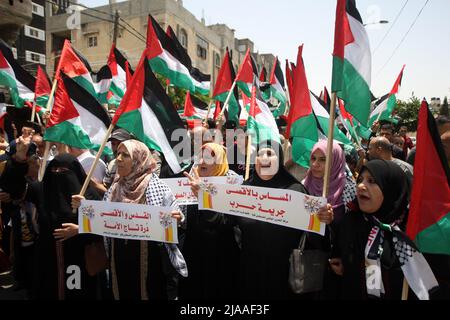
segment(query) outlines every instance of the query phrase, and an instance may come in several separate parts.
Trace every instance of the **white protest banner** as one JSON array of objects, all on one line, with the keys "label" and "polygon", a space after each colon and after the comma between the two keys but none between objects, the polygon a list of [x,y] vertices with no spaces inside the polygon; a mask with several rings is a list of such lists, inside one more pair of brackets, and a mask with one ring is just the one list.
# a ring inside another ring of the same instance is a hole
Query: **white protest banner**
[{"label": "white protest banner", "polygon": [[171,217],[172,208],[168,207],[159,207],[136,204],[83,200],[79,209],[79,233],[91,233],[107,237],[132,240],[143,240],[170,243],[178,243],[177,228],[177,220]]},{"label": "white protest banner", "polygon": [[317,214],[320,208],[326,205],[327,199],[310,196],[295,191],[247,186],[208,184],[205,189],[199,192],[199,210],[212,210],[231,215],[253,219],[260,221],[307,231],[319,234],[324,235],[325,231],[325,225],[319,221]]},{"label": "white protest banner", "polygon": [[[163,179],[162,181],[168,185],[175,197],[178,201],[178,205],[194,205],[198,204],[198,200],[196,196],[192,193],[190,185],[188,178],[174,178],[170,179]],[[245,179],[241,176],[231,176],[229,177],[208,177],[200,178],[203,184],[224,184],[241,185]]]}]

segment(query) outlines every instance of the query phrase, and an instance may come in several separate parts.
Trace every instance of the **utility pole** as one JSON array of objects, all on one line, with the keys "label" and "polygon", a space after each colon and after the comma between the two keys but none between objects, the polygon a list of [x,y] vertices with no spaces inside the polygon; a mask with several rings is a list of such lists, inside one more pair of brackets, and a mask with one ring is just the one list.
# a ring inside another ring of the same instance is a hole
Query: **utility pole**
[{"label": "utility pole", "polygon": [[117,9],[115,12],[114,26],[113,33],[113,44],[116,44],[117,40],[118,33],[119,21],[119,12]]}]

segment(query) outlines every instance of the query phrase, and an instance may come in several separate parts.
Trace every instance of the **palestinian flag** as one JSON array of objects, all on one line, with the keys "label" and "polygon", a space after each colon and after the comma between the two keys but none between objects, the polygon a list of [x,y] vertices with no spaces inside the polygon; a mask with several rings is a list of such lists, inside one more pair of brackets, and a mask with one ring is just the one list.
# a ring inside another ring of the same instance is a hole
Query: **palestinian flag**
[{"label": "palestinian flag", "polygon": [[41,116],[46,110],[47,105],[51,92],[51,84],[50,80],[44,70],[38,65],[36,80],[35,91],[34,89],[35,95],[35,100],[36,110]]},{"label": "palestinian flag", "polygon": [[[318,124],[318,129],[327,137],[329,137],[329,124],[330,116],[326,108],[325,102],[324,102],[318,97],[311,92],[310,91],[310,96],[312,108]],[[348,145],[352,145],[351,141],[347,138],[343,132],[334,124],[334,139],[339,143]]]},{"label": "palestinian flag", "polygon": [[279,104],[278,108],[274,112],[274,117],[276,118],[285,114],[286,110],[286,106],[287,100],[285,92],[285,85],[283,73],[278,58],[276,58],[275,62],[270,78],[271,91],[271,95],[277,100]]},{"label": "palestinian flag", "polygon": [[362,125],[367,126],[370,114],[371,94],[370,90],[371,74],[371,56],[369,40],[360,15],[355,4],[355,0],[338,0],[336,12],[335,37],[333,60],[332,91],[337,93],[338,97],[344,100],[347,111],[353,115]]},{"label": "palestinian flag", "polygon": [[18,108],[23,108],[25,101],[33,101],[35,85],[36,80],[33,76],[20,66],[18,62],[14,58],[13,54],[9,46],[0,39],[0,84],[8,88],[14,105]]},{"label": "palestinian flag", "polygon": [[[61,72],[54,98],[53,106],[44,136],[44,140],[63,143],[76,148],[83,149],[98,150],[104,139],[111,122],[107,111],[100,105],[98,101],[72,78]],[[111,149],[105,147],[105,153],[113,155]]]},{"label": "palestinian flag", "polygon": [[[259,89],[260,84],[258,74],[258,70],[255,62],[250,52],[250,49],[248,49],[238,73],[236,79],[237,85],[243,92],[243,93],[249,97],[251,97],[251,92],[253,84],[257,85]],[[256,83],[254,82],[256,78]]]},{"label": "palestinian flag", "polygon": [[113,78],[111,70],[109,66],[105,64],[95,75],[94,73],[95,79],[95,86],[97,94],[97,98],[100,103],[103,104],[108,104],[108,100],[110,100],[111,96],[109,95],[112,84]]},{"label": "palestinian flag", "polygon": [[414,240],[421,252],[450,255],[450,173],[449,166],[437,128],[434,117],[429,109],[426,101],[424,100],[420,109],[414,170],[414,176],[410,207],[407,228],[407,235]]},{"label": "palestinian flag", "polygon": [[113,120],[113,124],[126,130],[134,135],[151,149],[161,152],[164,156],[174,173],[178,173],[182,171],[181,162],[178,158],[173,149],[178,145],[179,141],[172,141],[172,135],[176,129],[180,129],[184,130],[184,125],[170,99],[166,94],[164,89],[160,84],[153,73],[148,60],[148,53],[146,49],[143,55],[130,85],[117,111]]},{"label": "palestinian flag", "polygon": [[63,73],[74,80],[76,82],[89,93],[93,96],[97,98],[97,94],[94,82],[91,75],[92,70],[86,58],[85,58],[71,46],[70,40],[65,40],[63,48],[56,72],[55,77],[59,82],[59,77],[61,73]]},{"label": "palestinian flag", "polygon": [[240,116],[239,121],[239,123],[241,127],[245,127],[247,124],[248,119],[250,110],[251,102],[251,98],[247,97],[246,95],[242,95],[242,100],[239,100],[239,103],[241,106],[242,107]]},{"label": "palestinian flag", "polygon": [[341,99],[338,99],[339,110],[339,114],[338,117],[340,118],[341,122],[342,123],[349,134],[356,143],[359,143],[359,138],[355,130],[354,125],[353,118],[351,114],[347,112],[343,103]]},{"label": "palestinian flag", "polygon": [[319,138],[317,123],[313,112],[310,94],[307,81],[302,55],[303,45],[299,47],[297,65],[294,76],[293,92],[295,92],[294,97],[291,97],[291,106],[287,124],[287,138],[293,137],[292,148],[292,157],[295,162],[301,166],[309,168],[311,150]]},{"label": "palestinian flag", "polygon": [[250,108],[247,121],[247,129],[250,135],[255,138],[254,143],[258,144],[263,141],[272,140],[280,143],[280,139],[279,132],[276,122],[269,108],[265,102],[263,102],[257,86],[256,84],[252,86],[252,95],[251,99]]},{"label": "palestinian flag", "polygon": [[[224,103],[226,100],[231,88],[232,88],[235,77],[236,79],[235,73],[231,59],[228,49],[227,49],[221,68],[218,75],[213,93],[213,99],[220,102]],[[239,104],[239,98],[238,89],[236,85],[229,101],[227,111],[227,119],[236,123],[239,123],[239,117],[241,112],[241,108]]]},{"label": "palestinian flag", "polygon": [[132,77],[134,73],[134,72],[131,67],[128,61],[127,61],[125,65],[126,77],[126,81],[127,89],[131,83]]},{"label": "palestinian flag", "polygon": [[265,67],[263,66],[261,70],[261,72],[259,78],[260,82],[267,82],[267,71]]},{"label": "palestinian flag", "polygon": [[404,65],[390,93],[386,95],[381,98],[375,103],[375,107],[374,111],[370,114],[370,123],[369,121],[370,127],[377,119],[384,120],[392,122],[395,122],[393,118],[392,119],[392,114],[397,104],[397,95],[400,89],[402,81],[405,65]]},{"label": "palestinian flag", "polygon": [[293,72],[291,68],[288,60],[286,60],[285,70],[287,87],[289,94],[289,98],[291,106],[292,104],[294,99],[294,95],[293,82],[294,84],[293,77]]},{"label": "palestinian flag", "polygon": [[109,66],[112,76],[112,80],[110,88],[110,97],[108,102],[112,104],[119,105],[121,100],[126,92],[127,86],[127,67],[131,75],[133,72],[128,63],[128,62],[121,52],[115,47],[115,44],[113,44],[110,51],[107,64]]},{"label": "palestinian flag", "polygon": [[194,84],[196,88],[196,92],[205,95],[209,95],[211,83],[210,84],[211,79],[211,75],[204,74],[198,69],[192,66],[192,62],[185,48],[181,44],[171,26],[169,25],[167,29],[166,34],[172,39],[176,49],[181,62],[187,67],[194,81]]},{"label": "palestinian flag", "polygon": [[189,93],[191,92],[187,92],[185,103],[184,111],[182,115],[182,117],[184,117],[190,119],[198,119],[205,120],[207,116],[212,119],[213,118],[214,110],[210,110],[210,114],[208,116],[208,104],[207,104],[194,96]]},{"label": "palestinian flag", "polygon": [[209,86],[205,83],[197,81],[191,74],[191,70],[189,68],[189,63],[185,60],[185,56],[179,54],[179,50],[176,45],[173,39],[168,36],[151,15],[149,14],[147,36],[147,47],[148,59],[153,71],[169,79],[172,85],[188,90],[193,93],[197,92],[204,95],[209,95]]}]

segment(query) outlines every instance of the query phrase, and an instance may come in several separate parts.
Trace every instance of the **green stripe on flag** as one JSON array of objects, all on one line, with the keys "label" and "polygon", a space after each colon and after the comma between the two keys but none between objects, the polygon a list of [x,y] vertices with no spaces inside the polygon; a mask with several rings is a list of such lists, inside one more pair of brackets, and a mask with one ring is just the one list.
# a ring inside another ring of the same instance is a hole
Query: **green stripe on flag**
[{"label": "green stripe on flag", "polygon": [[9,88],[10,93],[13,104],[18,108],[22,108],[24,105],[24,99],[20,97],[16,81],[9,73],[2,71],[0,71],[0,84]]},{"label": "green stripe on flag", "polygon": [[436,223],[432,225],[418,234],[415,240],[417,245],[421,251],[434,254],[445,254],[450,255],[450,241],[448,240],[450,236],[450,213],[449,213]]},{"label": "green stripe on flag", "polygon": [[167,64],[166,61],[159,57],[155,57],[155,58],[148,61],[153,71],[169,79],[172,85],[181,88],[188,90],[194,94],[196,90],[190,75],[175,71],[170,69]]}]

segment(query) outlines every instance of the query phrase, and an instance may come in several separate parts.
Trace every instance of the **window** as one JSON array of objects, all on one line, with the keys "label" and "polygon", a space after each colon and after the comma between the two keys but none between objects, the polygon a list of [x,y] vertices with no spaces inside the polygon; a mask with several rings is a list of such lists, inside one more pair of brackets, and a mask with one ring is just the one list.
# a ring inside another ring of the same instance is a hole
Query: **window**
[{"label": "window", "polygon": [[26,36],[44,41],[45,41],[45,32],[42,30],[26,25],[24,27],[24,31]]},{"label": "window", "polygon": [[44,7],[40,5],[33,3],[32,4],[32,13],[40,16],[44,17]]},{"label": "window", "polygon": [[12,49],[13,56],[16,60],[17,58],[17,49],[13,47],[14,48],[10,48]]},{"label": "window", "polygon": [[207,41],[202,38],[198,36],[197,37],[197,56],[205,60],[207,59],[207,53],[209,45]]},{"label": "window", "polygon": [[180,34],[179,39],[182,46],[187,50],[188,46],[188,37],[187,33],[185,29],[181,29],[180,32]]},{"label": "window", "polygon": [[218,68],[222,67],[221,66],[221,58],[219,54],[217,53],[215,53],[215,66]]},{"label": "window", "polygon": [[46,59],[44,54],[42,54],[26,50],[25,53],[25,57],[27,62],[37,63],[45,65],[46,63]]},{"label": "window", "polygon": [[88,39],[88,47],[97,47],[97,36],[89,36]]}]

